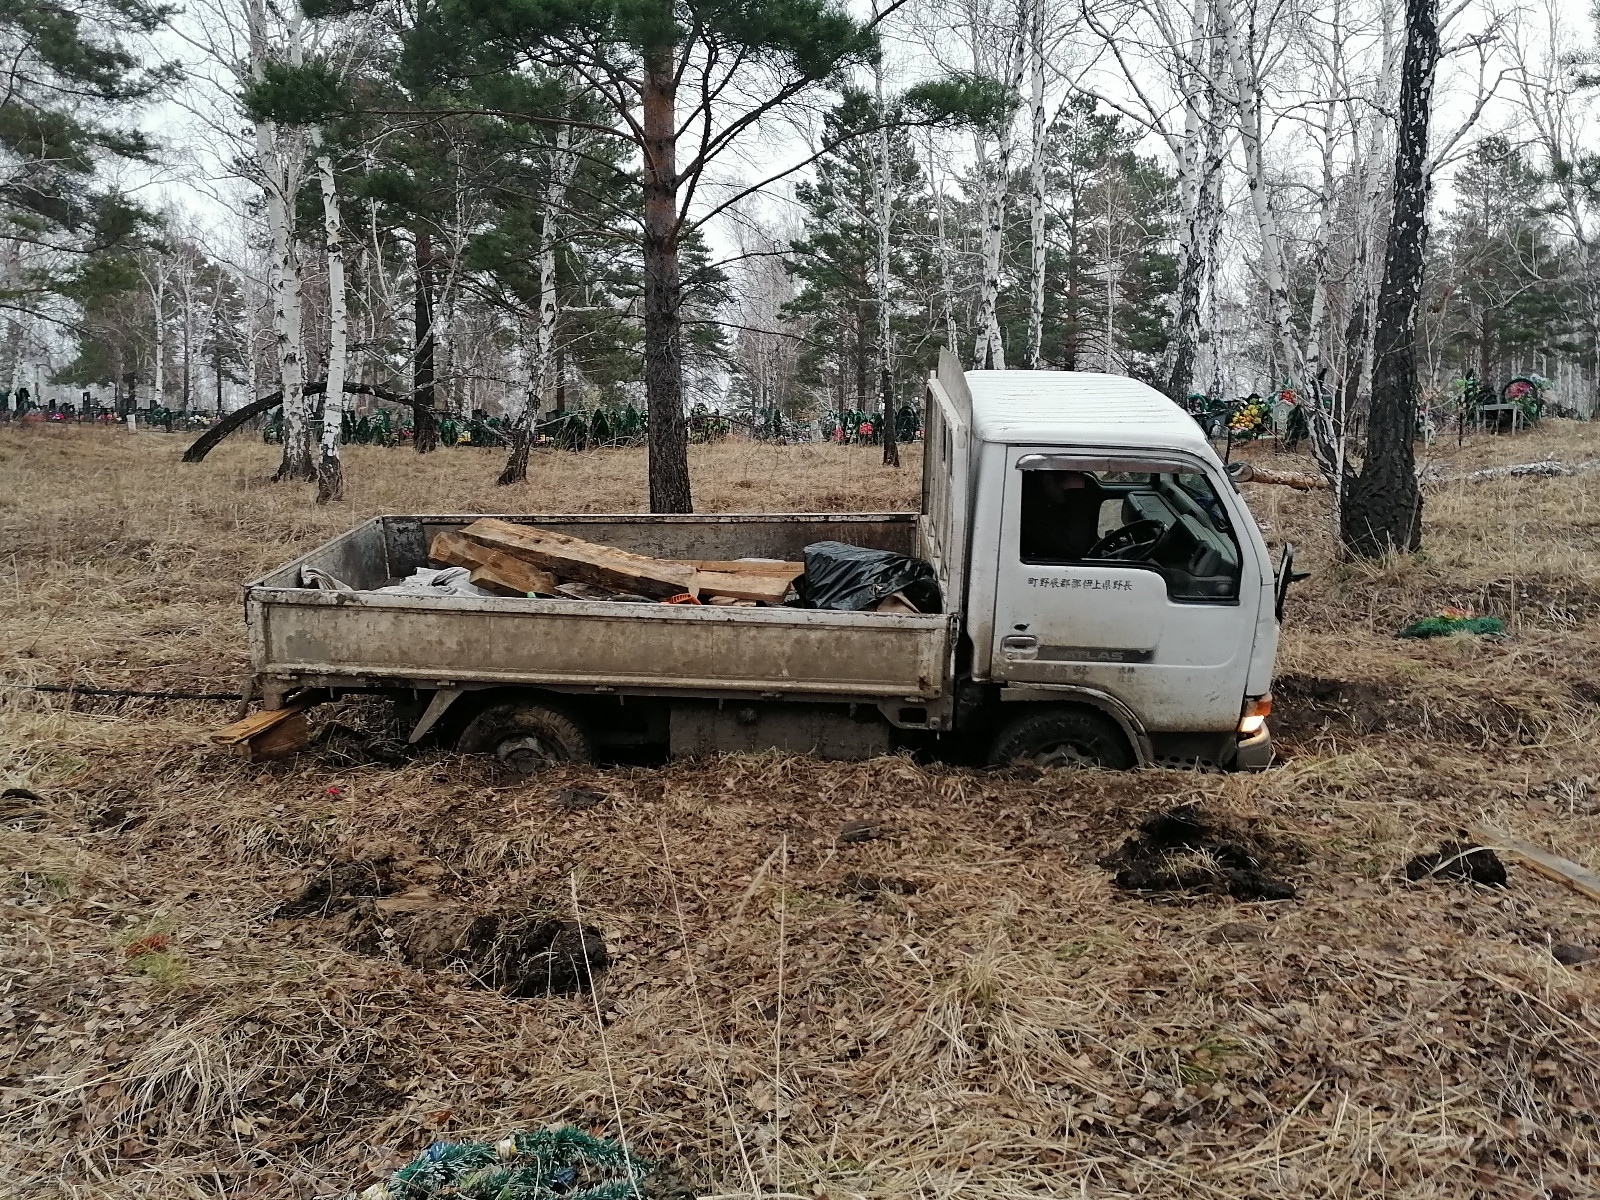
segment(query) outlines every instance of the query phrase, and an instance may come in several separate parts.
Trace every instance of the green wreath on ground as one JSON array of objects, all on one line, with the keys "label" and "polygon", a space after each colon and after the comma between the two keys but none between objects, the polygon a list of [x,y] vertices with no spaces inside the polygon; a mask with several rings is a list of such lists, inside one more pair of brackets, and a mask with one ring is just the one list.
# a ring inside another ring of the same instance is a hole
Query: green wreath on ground
[{"label": "green wreath on ground", "polygon": [[552,1130],[513,1133],[499,1142],[438,1142],[386,1181],[360,1192],[360,1200],[431,1200],[448,1196],[454,1200],[626,1200],[642,1196],[641,1183],[656,1165],[632,1154],[617,1140],[599,1138],[569,1125]]}]

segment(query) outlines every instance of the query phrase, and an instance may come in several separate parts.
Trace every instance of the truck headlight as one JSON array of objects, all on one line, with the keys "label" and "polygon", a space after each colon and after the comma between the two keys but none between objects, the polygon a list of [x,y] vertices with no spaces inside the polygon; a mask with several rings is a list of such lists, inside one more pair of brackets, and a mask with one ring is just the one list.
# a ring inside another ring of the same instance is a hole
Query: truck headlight
[{"label": "truck headlight", "polygon": [[1238,727],[1239,734],[1246,737],[1253,736],[1261,732],[1265,726],[1272,709],[1273,701],[1272,695],[1269,693],[1261,697],[1247,700]]}]

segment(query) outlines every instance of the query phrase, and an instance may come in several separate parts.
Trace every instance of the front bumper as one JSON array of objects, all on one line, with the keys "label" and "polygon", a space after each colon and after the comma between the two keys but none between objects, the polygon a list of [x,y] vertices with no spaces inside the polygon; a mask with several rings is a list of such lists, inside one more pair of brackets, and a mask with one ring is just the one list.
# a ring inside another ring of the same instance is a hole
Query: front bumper
[{"label": "front bumper", "polygon": [[1261,771],[1270,766],[1274,757],[1274,749],[1271,738],[1270,728],[1264,724],[1261,730],[1247,738],[1242,738],[1238,743],[1232,769],[1242,771]]}]

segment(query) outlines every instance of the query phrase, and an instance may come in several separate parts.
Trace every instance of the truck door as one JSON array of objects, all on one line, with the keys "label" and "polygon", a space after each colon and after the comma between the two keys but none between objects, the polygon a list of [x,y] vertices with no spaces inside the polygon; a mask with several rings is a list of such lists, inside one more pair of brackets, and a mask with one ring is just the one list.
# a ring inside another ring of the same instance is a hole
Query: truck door
[{"label": "truck door", "polygon": [[1005,480],[991,678],[1006,683],[1089,686],[1126,702],[1151,731],[1198,732],[1236,729],[1245,692],[1263,578],[1253,539],[1236,527],[1251,518],[1227,482],[1187,455],[1108,457],[1011,448]]}]

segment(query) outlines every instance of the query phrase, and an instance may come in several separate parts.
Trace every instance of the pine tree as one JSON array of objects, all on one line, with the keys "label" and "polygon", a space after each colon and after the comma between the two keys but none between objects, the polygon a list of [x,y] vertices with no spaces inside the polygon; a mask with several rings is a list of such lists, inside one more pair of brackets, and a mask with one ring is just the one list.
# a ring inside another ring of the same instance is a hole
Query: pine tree
[{"label": "pine tree", "polygon": [[169,13],[163,6],[138,0],[111,0],[93,7],[11,3],[0,4],[0,39],[7,47],[0,100],[0,144],[8,158],[0,183],[0,289],[12,309],[29,307],[39,296],[65,291],[81,298],[102,299],[125,276],[127,264],[118,257],[140,242],[154,222],[116,188],[96,184],[97,170],[111,160],[151,160],[153,146],[143,134],[124,124],[132,107],[151,98],[176,77],[175,67],[144,64],[132,46],[156,30]]},{"label": "pine tree", "polygon": [[[1165,246],[1171,235],[1174,181],[1151,160],[1133,153],[1139,138],[1114,115],[1098,111],[1094,99],[1077,95],[1064,105],[1048,133],[1045,306],[1041,345],[1043,363],[1067,370],[1115,369],[1154,381],[1167,337],[1166,300],[1176,287],[1175,264]],[[1029,289],[1025,287],[1031,258],[1030,231],[1018,225],[1012,232],[1005,259],[1016,273],[1018,285],[1006,289],[1001,309],[1007,342],[1026,345]]]},{"label": "pine tree", "polygon": [[[685,404],[685,276],[683,254],[686,237],[711,214],[688,217],[703,175],[765,116],[876,52],[876,35],[828,0],[644,0],[591,0],[571,5],[550,5],[541,0],[441,0],[430,22],[418,21],[414,35],[450,57],[461,77],[474,82],[558,67],[574,70],[586,79],[641,155],[643,371],[649,418],[650,505],[657,512],[692,512]],[[679,87],[689,99],[687,111],[680,108]],[[688,151],[680,161],[680,138]]]},{"label": "pine tree", "polygon": [[814,178],[798,183],[795,196],[804,211],[802,237],[793,241],[785,265],[798,284],[798,293],[785,310],[813,331],[799,358],[802,381],[817,389],[833,380],[839,410],[871,411],[881,387],[873,377],[881,348],[877,325],[879,230],[883,194],[878,138],[863,136],[885,124],[894,201],[889,268],[892,341],[906,351],[897,355],[897,378],[928,364],[932,305],[919,291],[934,277],[926,236],[929,223],[927,188],[906,128],[889,118],[871,95],[852,88],[824,118],[823,144],[835,146],[817,161]]}]

